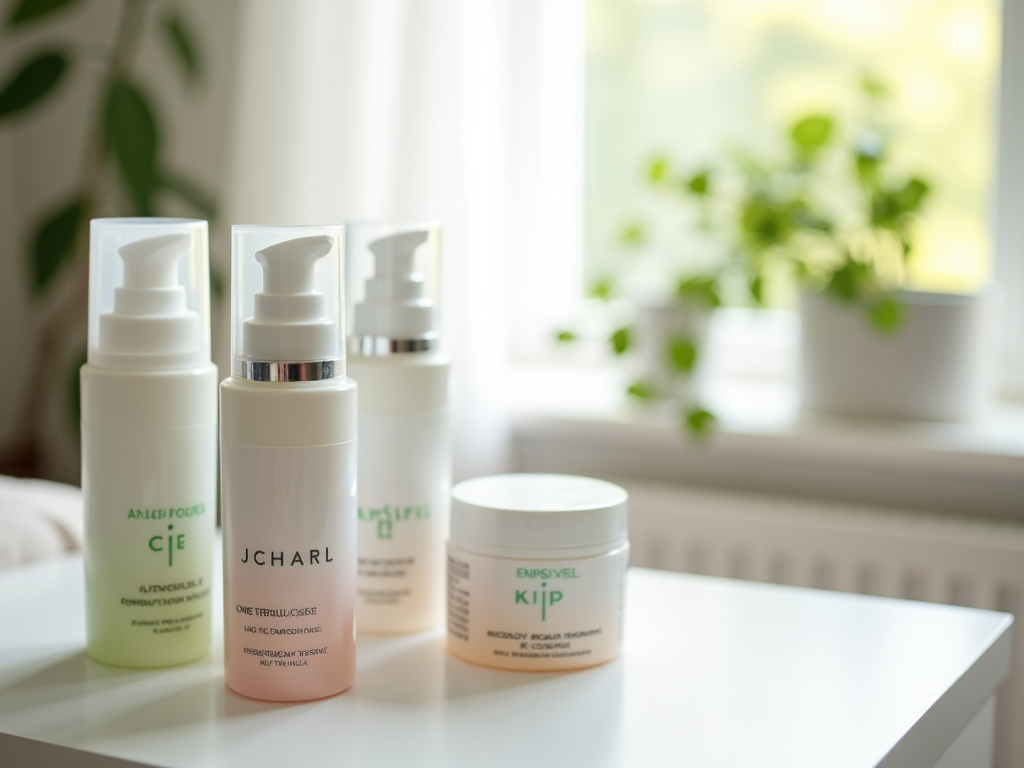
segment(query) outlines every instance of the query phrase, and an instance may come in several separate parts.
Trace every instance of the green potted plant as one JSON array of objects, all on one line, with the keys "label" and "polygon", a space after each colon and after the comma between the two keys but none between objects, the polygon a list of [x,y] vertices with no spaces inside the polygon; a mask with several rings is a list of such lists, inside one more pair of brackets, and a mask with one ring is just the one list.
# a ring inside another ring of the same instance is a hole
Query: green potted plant
[{"label": "green potted plant", "polygon": [[[836,413],[950,420],[971,418],[982,411],[991,389],[988,304],[984,295],[970,296],[918,292],[906,289],[909,266],[915,255],[917,221],[930,195],[930,185],[922,176],[900,172],[892,156],[893,130],[886,118],[889,91],[878,79],[864,78],[860,88],[862,106],[858,118],[842,121],[832,114],[810,113],[791,123],[773,155],[735,149],[717,162],[687,171],[662,155],[648,162],[645,175],[652,188],[697,214],[705,232],[716,241],[721,257],[716,265],[695,278],[680,282],[675,301],[692,306],[702,300],[709,309],[722,303],[760,307],[798,300],[801,312],[801,399],[806,408]],[[635,222],[625,229],[625,242],[640,242],[645,227]],[[698,361],[704,352],[698,342],[685,359]]]}]

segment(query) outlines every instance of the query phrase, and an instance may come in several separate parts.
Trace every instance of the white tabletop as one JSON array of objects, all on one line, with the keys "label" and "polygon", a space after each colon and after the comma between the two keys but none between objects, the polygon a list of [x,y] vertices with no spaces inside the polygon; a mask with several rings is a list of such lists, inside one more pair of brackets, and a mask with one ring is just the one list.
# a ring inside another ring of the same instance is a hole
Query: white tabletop
[{"label": "white tabletop", "polygon": [[[247,700],[224,688],[219,634],[209,659],[169,670],[139,671],[103,667],[85,657],[81,558],[73,556],[0,572],[0,732],[160,766],[474,766],[696,766],[856,768],[931,766],[990,696],[1009,669],[1012,617],[1001,613],[638,569],[629,572],[625,654],[612,664],[573,673],[514,673],[476,667],[446,655],[442,632],[391,638],[360,637],[357,684],[347,693],[312,703],[280,705]],[[15,754],[12,738],[0,736],[0,758]]]}]

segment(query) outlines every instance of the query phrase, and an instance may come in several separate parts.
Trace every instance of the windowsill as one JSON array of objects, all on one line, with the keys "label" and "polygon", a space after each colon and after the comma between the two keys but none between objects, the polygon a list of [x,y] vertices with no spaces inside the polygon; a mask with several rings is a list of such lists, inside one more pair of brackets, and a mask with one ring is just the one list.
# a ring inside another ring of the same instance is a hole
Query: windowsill
[{"label": "windowsill", "polygon": [[1024,405],[1003,403],[983,422],[956,424],[826,416],[800,412],[796,391],[783,383],[731,380],[708,385],[705,401],[720,419],[715,433],[703,444],[696,444],[681,430],[677,413],[665,402],[647,406],[626,401],[621,369],[561,366],[516,368],[509,388],[514,466],[519,471],[559,471],[622,476],[673,483],[863,503],[933,512],[1024,520]]}]

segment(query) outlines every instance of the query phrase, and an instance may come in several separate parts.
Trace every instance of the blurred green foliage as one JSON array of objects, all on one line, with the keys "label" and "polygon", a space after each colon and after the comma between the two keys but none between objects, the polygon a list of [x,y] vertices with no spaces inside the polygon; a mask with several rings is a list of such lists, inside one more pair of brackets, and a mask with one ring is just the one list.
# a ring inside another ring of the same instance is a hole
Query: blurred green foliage
[{"label": "blurred green foliage", "polygon": [[717,422],[717,420],[713,413],[705,409],[698,407],[691,407],[684,410],[684,421],[689,433],[693,439],[700,440],[706,439]]},{"label": "blurred green foliage", "polygon": [[825,291],[837,299],[862,305],[866,320],[883,333],[897,331],[903,316],[896,291],[903,283],[915,243],[915,223],[929,196],[930,185],[924,178],[899,173],[890,155],[892,131],[885,119],[890,90],[878,77],[866,76],[860,82],[861,107],[859,118],[844,122],[836,115],[817,112],[799,117],[783,130],[775,154],[756,155],[746,150],[735,151],[696,172],[676,167],[668,157],[658,155],[646,165],[646,177],[653,188],[679,200],[682,206],[699,206],[712,212],[712,233],[722,242],[725,253],[718,268],[698,278],[721,288],[724,276],[743,274],[750,304],[764,307],[778,292],[782,281],[796,282],[802,290]]},{"label": "blurred green foliage", "polygon": [[[164,161],[165,148],[159,113],[146,86],[134,75],[131,64],[152,0],[122,0],[117,34],[105,58],[108,63],[96,92],[99,96],[93,117],[97,125],[84,149],[85,169],[77,189],[65,199],[56,200],[38,217],[26,248],[27,270],[32,294],[42,298],[67,265],[87,258],[89,219],[105,215],[156,215],[161,192],[176,198],[202,216],[211,220],[216,214],[214,201],[198,184],[169,169]],[[33,50],[5,76],[0,76],[0,124],[19,119],[58,94],[77,64],[70,41],[53,40]],[[161,23],[163,44],[187,85],[199,80],[202,74],[202,56],[189,22],[168,0]],[[37,26],[76,6],[86,5],[86,0],[15,0],[5,20],[8,32],[38,35]],[[70,419],[74,429],[78,429],[77,406],[78,369],[82,361],[77,358],[69,375]],[[111,194],[103,185],[103,169],[113,166],[119,194]],[[223,281],[215,274],[210,275],[214,298],[223,295]],[[76,279],[86,280],[86,272],[79,271]],[[43,361],[38,367],[47,368],[53,361]],[[72,292],[60,300],[71,301]]]},{"label": "blurred green foliage", "polygon": [[631,345],[631,340],[632,330],[629,326],[616,329],[611,335],[609,339],[609,343],[612,351],[615,355],[621,355],[628,351]]},{"label": "blurred green foliage", "polygon": [[627,389],[627,394],[642,401],[646,401],[655,397],[654,387],[647,380],[637,380],[630,385]]},{"label": "blurred green foliage", "polygon": [[[681,167],[665,154],[654,155],[643,165],[643,177],[652,190],[699,212],[701,225],[720,245],[721,257],[714,267],[678,278],[672,298],[681,305],[709,311],[726,303],[766,306],[795,285],[806,291],[824,291],[835,299],[862,307],[865,320],[881,333],[897,333],[905,316],[898,295],[914,252],[916,221],[929,197],[930,183],[920,176],[901,173],[891,157],[892,128],[885,119],[891,90],[880,78],[865,75],[859,85],[860,105],[853,119],[818,111],[800,116],[780,131],[774,152],[757,154],[742,147],[694,168]],[[699,341],[688,336],[672,339],[665,350],[666,361],[680,377],[691,377],[700,358]],[[684,408],[683,422],[695,438],[708,434],[715,424],[715,416],[692,402]],[[650,244],[648,226],[639,218],[624,225],[618,237],[625,254]],[[613,330],[607,341],[614,355],[622,355],[632,347],[632,328],[625,326]],[[616,296],[616,281],[604,277],[591,288],[591,297],[606,301]],[[626,390],[631,397],[646,401],[656,396],[650,382],[638,380]],[[576,333],[559,331],[559,341],[576,339]]]}]

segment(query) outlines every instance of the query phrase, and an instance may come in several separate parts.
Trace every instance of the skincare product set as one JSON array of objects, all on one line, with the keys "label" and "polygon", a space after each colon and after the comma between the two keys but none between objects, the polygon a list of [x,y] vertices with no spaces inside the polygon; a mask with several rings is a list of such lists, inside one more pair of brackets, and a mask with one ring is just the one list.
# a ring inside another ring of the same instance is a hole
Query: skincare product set
[{"label": "skincare product set", "polygon": [[[302,701],[334,695],[350,687],[355,677],[355,630],[405,634],[438,626],[447,607],[449,652],[477,664],[516,670],[556,670],[591,666],[613,659],[621,649],[625,575],[629,554],[626,491],[612,483],[574,476],[521,474],[476,478],[452,487],[448,423],[448,361],[439,348],[440,229],[437,225],[355,222],[342,226],[234,226],[231,231],[231,375],[220,384],[220,513],[223,530],[225,679],[229,688],[247,697],[275,701]],[[93,219],[91,230],[88,360],[81,373],[87,651],[97,661],[125,667],[160,667],[188,662],[207,654],[211,640],[213,556],[217,510],[217,368],[211,363],[207,223],[193,219]]]}]

